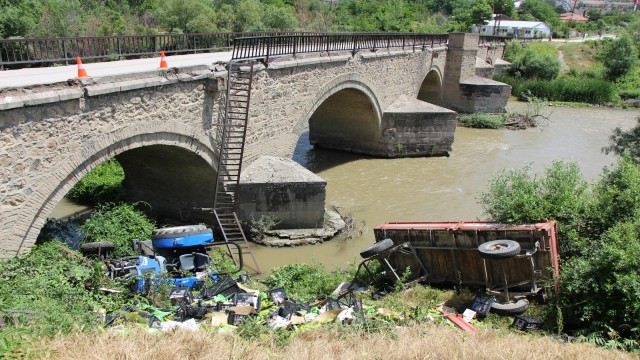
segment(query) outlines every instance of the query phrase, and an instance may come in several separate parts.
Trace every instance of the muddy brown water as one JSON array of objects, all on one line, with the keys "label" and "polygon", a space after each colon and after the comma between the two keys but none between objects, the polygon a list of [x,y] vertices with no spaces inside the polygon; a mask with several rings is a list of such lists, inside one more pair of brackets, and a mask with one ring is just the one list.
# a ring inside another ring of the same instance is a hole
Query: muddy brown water
[{"label": "muddy brown water", "polygon": [[[350,240],[337,239],[316,245],[287,248],[272,248],[256,245],[251,246],[265,274],[273,267],[286,264],[319,261],[329,270],[344,266],[359,258],[359,251],[374,242],[373,228],[387,221],[447,221],[484,220],[481,206],[477,202],[478,193],[485,190],[489,178],[502,169],[519,168],[529,162],[534,171],[541,171],[557,159],[578,162],[585,179],[596,180],[604,167],[617,161],[615,156],[602,153],[601,148],[607,145],[609,136],[615,127],[630,128],[634,126],[640,111],[603,108],[546,107],[543,111],[553,111],[548,122],[537,128],[516,131],[457,128],[452,151],[448,157],[391,159],[370,158],[341,152],[315,149],[302,136],[293,159],[328,181],[326,204],[348,210],[355,219],[366,223],[364,235]],[[510,110],[524,111],[528,105],[521,103],[509,103]],[[65,201],[66,213],[78,212]],[[56,209],[58,214],[65,213]]]}]

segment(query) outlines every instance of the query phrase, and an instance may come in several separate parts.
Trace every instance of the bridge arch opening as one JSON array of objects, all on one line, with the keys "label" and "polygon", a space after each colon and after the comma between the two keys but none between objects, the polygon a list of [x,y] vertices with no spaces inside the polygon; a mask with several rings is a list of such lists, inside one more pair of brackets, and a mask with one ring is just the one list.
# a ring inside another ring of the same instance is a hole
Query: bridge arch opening
[{"label": "bridge arch opening", "polygon": [[150,204],[150,215],[157,219],[167,219],[177,221],[203,221],[212,220],[209,216],[196,208],[213,207],[216,178],[216,172],[214,168],[196,153],[176,146],[162,145],[150,145],[126,151],[115,157],[124,169],[125,175],[124,183],[126,201],[134,202],[143,201]]},{"label": "bridge arch opening", "polygon": [[430,70],[424,79],[420,87],[417,98],[422,101],[428,102],[433,104],[440,105],[442,104],[442,84],[440,74],[435,70]]},{"label": "bridge arch opening", "polygon": [[309,119],[309,143],[320,147],[362,153],[370,153],[372,149],[376,149],[380,136],[379,124],[380,120],[376,106],[369,95],[356,88],[344,88],[334,93],[328,97],[318,106]]},{"label": "bridge arch opening", "polygon": [[[52,217],[54,208],[77,182],[99,164],[114,158],[119,162],[125,172],[125,201],[131,202],[142,201],[150,205],[143,208],[152,218],[168,222],[200,222],[211,223],[215,220],[210,213],[196,210],[197,208],[212,208],[215,189],[217,157],[207,145],[190,136],[174,133],[162,133],[142,134],[131,137],[125,137],[105,148],[93,152],[89,155],[82,151],[69,155],[69,162],[78,164],[72,169],[61,167],[52,174],[52,178],[62,179],[55,183],[44,183],[37,191],[41,196],[35,197],[32,205],[33,211],[29,214],[31,221],[28,229],[14,229],[20,238],[16,254],[32,247],[47,218]],[[79,157],[86,160],[75,161]]]}]

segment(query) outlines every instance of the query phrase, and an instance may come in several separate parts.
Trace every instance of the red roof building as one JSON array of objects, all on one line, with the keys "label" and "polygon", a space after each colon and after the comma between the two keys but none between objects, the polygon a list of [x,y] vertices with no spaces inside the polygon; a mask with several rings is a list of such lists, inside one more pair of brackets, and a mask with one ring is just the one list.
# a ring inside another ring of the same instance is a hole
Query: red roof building
[{"label": "red roof building", "polygon": [[587,22],[590,20],[582,15],[570,12],[567,12],[560,15],[560,20],[563,22],[575,21],[578,22]]}]

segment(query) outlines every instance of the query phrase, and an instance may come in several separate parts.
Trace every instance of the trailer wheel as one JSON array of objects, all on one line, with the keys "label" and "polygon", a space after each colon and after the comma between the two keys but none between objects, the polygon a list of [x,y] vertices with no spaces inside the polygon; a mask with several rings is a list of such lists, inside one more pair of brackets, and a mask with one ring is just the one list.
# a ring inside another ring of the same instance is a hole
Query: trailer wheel
[{"label": "trailer wheel", "polygon": [[84,254],[93,254],[104,253],[113,250],[115,246],[112,242],[104,241],[98,242],[91,242],[80,245],[79,250]]},{"label": "trailer wheel", "polygon": [[529,305],[529,301],[525,299],[521,299],[514,302],[510,302],[502,303],[495,300],[491,307],[491,312],[495,313],[495,314],[508,316],[517,315],[524,313],[528,309]]},{"label": "trailer wheel", "polygon": [[380,241],[361,251],[360,254],[362,258],[367,258],[378,254],[394,246],[393,240],[389,239],[385,239],[381,241]]},{"label": "trailer wheel", "polygon": [[492,240],[484,243],[478,246],[478,250],[482,258],[489,259],[506,259],[511,258],[517,256],[520,252],[521,248],[519,243],[515,241],[511,240]]},{"label": "trailer wheel", "polygon": [[151,239],[159,239],[179,237],[185,237],[189,236],[198,235],[210,232],[210,230],[204,225],[190,225],[186,226],[181,226],[162,228],[154,229],[151,236]]}]

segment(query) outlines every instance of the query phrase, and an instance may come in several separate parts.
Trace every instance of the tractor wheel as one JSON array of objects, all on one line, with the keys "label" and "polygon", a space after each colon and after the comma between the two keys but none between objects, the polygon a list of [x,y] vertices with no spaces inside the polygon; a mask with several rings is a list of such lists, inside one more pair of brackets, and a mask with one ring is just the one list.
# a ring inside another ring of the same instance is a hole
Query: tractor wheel
[{"label": "tractor wheel", "polygon": [[393,240],[389,239],[385,239],[381,241],[376,243],[369,247],[361,251],[360,254],[362,258],[367,258],[378,254],[394,246]]},{"label": "tractor wheel", "polygon": [[515,241],[511,240],[492,240],[484,243],[478,246],[478,250],[482,258],[489,259],[506,259],[511,258],[517,256],[520,252],[521,248],[519,243]]},{"label": "tractor wheel", "polygon": [[80,245],[79,250],[84,254],[96,254],[100,253],[103,254],[110,251],[114,250],[115,246],[112,242],[104,241],[98,242],[91,242]]},{"label": "tractor wheel", "polygon": [[151,236],[151,239],[160,239],[182,237],[186,237],[190,236],[203,234],[212,232],[204,225],[190,225],[188,226],[182,226],[162,228],[154,229]]},{"label": "tractor wheel", "polygon": [[491,311],[499,315],[503,315],[508,316],[518,315],[524,313],[528,309],[529,305],[529,301],[525,299],[521,299],[514,302],[510,302],[502,303],[495,300],[491,307]]}]

